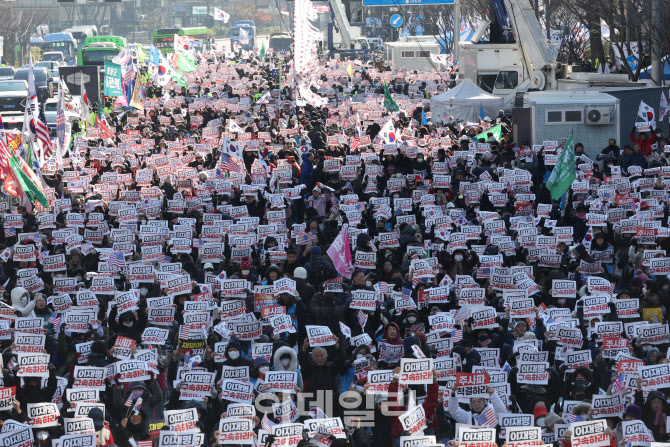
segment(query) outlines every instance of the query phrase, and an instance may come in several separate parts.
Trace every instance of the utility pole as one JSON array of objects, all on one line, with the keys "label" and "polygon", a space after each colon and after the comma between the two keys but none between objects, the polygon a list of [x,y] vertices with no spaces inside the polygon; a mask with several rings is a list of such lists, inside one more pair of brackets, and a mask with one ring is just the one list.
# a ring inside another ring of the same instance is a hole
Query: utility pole
[{"label": "utility pole", "polygon": [[652,72],[651,76],[656,85],[663,85],[663,77],[660,50],[661,51],[660,41],[662,21],[661,13],[662,5],[662,0],[652,0],[652,45],[651,54]]},{"label": "utility pole", "polygon": [[454,13],[453,26],[452,38],[453,48],[453,61],[455,62],[459,60],[459,43],[460,39],[461,17],[461,12],[460,7],[459,0],[454,1],[454,8],[453,15]]},{"label": "utility pole", "polygon": [[133,42],[137,41],[136,40],[136,34],[137,16],[136,10],[137,8],[137,0],[133,0]]},{"label": "utility pole", "polygon": [[548,40],[551,41],[551,9],[550,0],[545,0],[545,7],[546,11],[545,12],[546,34]]}]

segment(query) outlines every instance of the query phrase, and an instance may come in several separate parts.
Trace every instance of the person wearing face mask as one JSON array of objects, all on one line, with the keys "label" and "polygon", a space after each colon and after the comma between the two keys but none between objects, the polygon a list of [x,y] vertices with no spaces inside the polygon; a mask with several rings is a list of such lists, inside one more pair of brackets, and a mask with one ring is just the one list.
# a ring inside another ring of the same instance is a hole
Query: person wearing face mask
[{"label": "person wearing face mask", "polygon": [[233,367],[248,366],[250,371],[253,369],[253,363],[242,355],[242,348],[240,343],[237,339],[233,338],[229,342],[226,347],[225,354],[226,360],[222,362],[222,366],[231,366]]},{"label": "person wearing face mask", "polygon": [[505,405],[492,387],[487,387],[487,392],[489,395],[488,401],[482,398],[470,398],[470,411],[463,410],[459,404],[459,399],[456,394],[457,386],[455,382],[447,400],[447,411],[456,422],[463,424],[480,425],[479,416],[485,411],[491,408],[496,415],[507,412]]},{"label": "person wearing face mask", "polygon": [[28,404],[37,404],[45,401],[44,396],[51,396],[55,393],[58,383],[53,366],[50,366],[49,371],[49,376],[45,387],[42,386],[42,377],[23,377],[24,386],[20,386],[20,381],[17,377],[16,392],[16,399],[20,404],[21,412],[26,413]]},{"label": "person wearing face mask", "polygon": [[[141,341],[141,336],[146,326],[146,313],[141,308],[139,311],[125,312],[119,316],[119,323],[113,325],[112,320],[116,318],[116,307],[115,305],[110,313],[109,324],[115,335],[110,338],[110,346],[114,345],[117,336],[121,336],[133,339],[140,343]],[[138,322],[138,316],[140,317]]]},{"label": "person wearing face mask", "polygon": [[442,265],[446,273],[454,280],[455,280],[456,275],[471,275],[474,267],[478,264],[479,259],[476,253],[471,250],[466,253],[466,250],[458,249],[453,252],[453,255],[449,255],[446,251],[440,253],[440,256],[437,261]]},{"label": "person wearing face mask", "polygon": [[255,374],[250,374],[250,381],[255,385],[259,380],[264,381],[267,373],[270,369],[270,364],[265,357],[259,356],[254,359]]},{"label": "person wearing face mask", "polygon": [[[297,386],[301,389],[303,389],[303,377],[301,371],[298,370],[298,357],[294,349],[293,349],[285,345],[276,349],[273,356],[273,365],[272,369],[275,371],[298,371],[297,380]],[[304,365],[301,361],[300,365]]]},{"label": "person wearing face mask", "polygon": [[11,306],[19,312],[23,317],[32,316],[35,305],[35,299],[31,300],[29,291],[22,287],[16,287],[12,289],[10,296],[11,296]]}]

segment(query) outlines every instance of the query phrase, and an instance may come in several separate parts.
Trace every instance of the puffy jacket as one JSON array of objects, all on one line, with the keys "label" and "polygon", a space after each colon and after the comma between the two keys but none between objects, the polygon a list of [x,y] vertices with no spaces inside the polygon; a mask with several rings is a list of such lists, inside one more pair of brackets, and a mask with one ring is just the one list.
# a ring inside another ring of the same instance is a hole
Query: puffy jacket
[{"label": "puffy jacket", "polygon": [[644,140],[640,137],[636,137],[636,133],[634,129],[631,133],[630,138],[631,142],[638,143],[640,147],[640,151],[647,157],[652,154],[652,146],[657,140],[656,134],[653,132],[651,132],[651,136]]}]

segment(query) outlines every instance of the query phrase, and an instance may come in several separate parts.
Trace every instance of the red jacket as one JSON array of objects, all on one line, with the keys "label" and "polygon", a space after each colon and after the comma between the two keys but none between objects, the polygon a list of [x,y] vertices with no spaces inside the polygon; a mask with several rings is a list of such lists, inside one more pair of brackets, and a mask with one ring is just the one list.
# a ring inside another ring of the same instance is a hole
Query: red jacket
[{"label": "red jacket", "polygon": [[[426,421],[431,420],[436,431],[436,426],[434,418],[436,407],[438,403],[439,386],[437,383],[433,383],[427,386],[427,395],[424,401],[423,406],[426,417]],[[406,408],[398,406],[397,402],[398,382],[396,381],[391,381],[388,391],[390,397],[395,395],[390,393],[396,393],[395,398],[389,398],[388,410],[400,414],[404,413]],[[398,416],[390,416],[392,423],[392,436],[391,445],[394,445],[395,442],[400,436],[403,431],[403,429]]]},{"label": "red jacket", "polygon": [[657,140],[656,134],[652,130],[650,137],[643,141],[642,142],[642,138],[636,137],[636,130],[632,130],[630,137],[632,143],[638,143],[640,147],[640,151],[647,157],[651,155],[652,151],[652,146]]}]

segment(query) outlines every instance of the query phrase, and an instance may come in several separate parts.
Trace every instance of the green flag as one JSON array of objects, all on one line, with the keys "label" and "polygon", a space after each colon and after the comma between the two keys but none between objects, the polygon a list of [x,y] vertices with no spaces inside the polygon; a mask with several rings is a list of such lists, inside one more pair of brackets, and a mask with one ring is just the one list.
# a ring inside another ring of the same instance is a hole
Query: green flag
[{"label": "green flag", "polygon": [[9,164],[14,172],[19,183],[28,198],[33,204],[37,201],[45,207],[48,207],[48,201],[42,192],[29,176],[21,168],[20,164],[15,155],[13,155],[9,160]]},{"label": "green flag", "polygon": [[265,57],[265,49],[264,42],[262,42],[262,46],[259,55],[259,57],[262,61]]},{"label": "green flag", "polygon": [[384,107],[390,112],[399,111],[399,108],[391,96],[390,92],[386,83],[385,81],[384,84]]},{"label": "green flag", "polygon": [[480,137],[487,141],[488,137],[487,135],[490,131],[491,132],[496,140],[496,141],[500,141],[502,137],[502,126],[503,125],[499,124],[485,131],[480,134],[476,135],[475,140],[479,141]]},{"label": "green flag", "polygon": [[180,53],[176,59],[176,68],[181,71],[185,73],[190,73],[196,70],[197,68],[193,62],[187,57]]},{"label": "green flag", "polygon": [[175,70],[173,73],[172,79],[178,86],[182,87],[188,87],[188,84],[184,75],[181,73]]},{"label": "green flag", "polygon": [[546,185],[552,196],[555,200],[559,200],[564,193],[569,189],[576,176],[575,156],[574,147],[573,133],[571,130],[571,134],[562,151]]},{"label": "green flag", "polygon": [[32,160],[33,152],[33,147],[30,143],[24,153],[24,157],[25,161],[28,166],[32,166],[33,164]]}]

